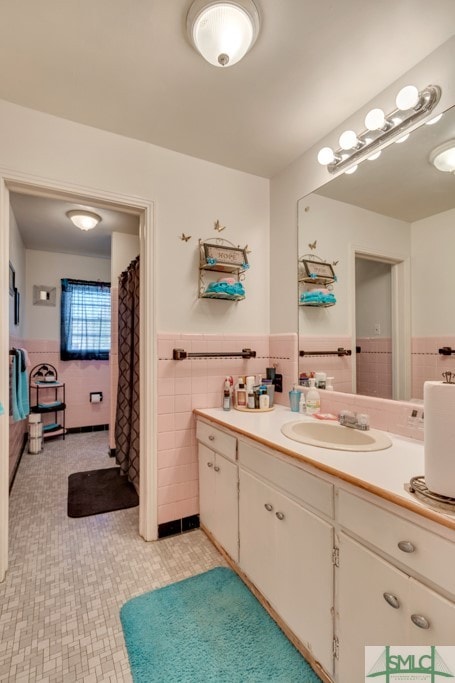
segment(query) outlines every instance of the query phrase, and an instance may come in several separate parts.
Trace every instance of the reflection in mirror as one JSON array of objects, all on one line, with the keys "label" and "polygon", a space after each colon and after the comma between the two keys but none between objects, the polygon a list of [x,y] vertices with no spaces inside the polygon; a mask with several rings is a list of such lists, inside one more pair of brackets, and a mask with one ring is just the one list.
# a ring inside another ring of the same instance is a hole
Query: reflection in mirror
[{"label": "reflection in mirror", "polygon": [[[455,290],[452,277],[455,248],[455,174],[437,169],[431,162],[435,149],[455,139],[455,108],[451,108],[433,125],[424,124],[415,130],[405,142],[388,146],[376,160],[362,162],[355,174],[340,176],[298,202],[299,291],[299,371],[301,378],[319,370],[332,378],[334,390],[379,397],[406,400],[423,398],[424,380],[440,379],[442,372],[455,369],[450,350],[455,348],[455,321],[452,315]],[[325,279],[323,263],[331,266],[335,277]],[[308,272],[308,262],[322,265]]]}]

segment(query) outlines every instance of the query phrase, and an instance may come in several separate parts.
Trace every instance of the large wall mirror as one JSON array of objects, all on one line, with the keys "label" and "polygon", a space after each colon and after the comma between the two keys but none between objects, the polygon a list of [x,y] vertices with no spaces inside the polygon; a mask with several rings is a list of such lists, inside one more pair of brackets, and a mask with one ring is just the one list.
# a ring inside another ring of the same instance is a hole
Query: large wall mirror
[{"label": "large wall mirror", "polygon": [[341,175],[298,202],[299,308],[299,372],[302,379],[311,372],[320,371],[332,377],[335,390],[390,399],[422,400],[424,380],[440,379],[442,372],[455,370],[455,174],[438,170],[430,161],[435,149],[451,141],[455,144],[455,106],[432,125],[423,124],[401,142],[389,145],[377,159],[361,163],[355,173]]}]

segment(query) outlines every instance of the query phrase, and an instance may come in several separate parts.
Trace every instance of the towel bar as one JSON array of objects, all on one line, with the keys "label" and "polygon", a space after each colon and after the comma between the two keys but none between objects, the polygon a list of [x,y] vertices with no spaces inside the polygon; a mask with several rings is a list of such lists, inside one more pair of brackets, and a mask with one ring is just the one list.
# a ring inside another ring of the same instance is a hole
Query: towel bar
[{"label": "towel bar", "polygon": [[192,352],[188,353],[182,349],[173,349],[173,360],[183,360],[187,358],[227,358],[238,357],[246,359],[255,358],[256,356],[256,352],[247,348],[239,352]]}]

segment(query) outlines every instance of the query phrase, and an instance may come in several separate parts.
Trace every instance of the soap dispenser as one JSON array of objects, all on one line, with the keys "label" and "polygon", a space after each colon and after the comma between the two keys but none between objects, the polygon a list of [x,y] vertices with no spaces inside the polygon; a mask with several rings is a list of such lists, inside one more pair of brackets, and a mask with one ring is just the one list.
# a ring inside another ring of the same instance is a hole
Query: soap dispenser
[{"label": "soap dispenser", "polygon": [[315,379],[311,378],[309,381],[310,387],[306,397],[306,414],[311,415],[320,412],[320,395],[315,386]]}]

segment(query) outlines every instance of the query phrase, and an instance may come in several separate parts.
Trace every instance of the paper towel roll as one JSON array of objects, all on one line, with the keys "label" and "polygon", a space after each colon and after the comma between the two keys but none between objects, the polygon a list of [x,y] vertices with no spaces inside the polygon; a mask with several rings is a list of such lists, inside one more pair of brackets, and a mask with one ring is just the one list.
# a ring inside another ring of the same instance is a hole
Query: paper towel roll
[{"label": "paper towel roll", "polygon": [[436,381],[426,381],[424,385],[424,439],[425,479],[427,487],[433,492],[448,497],[455,497],[455,384],[448,384]]}]

